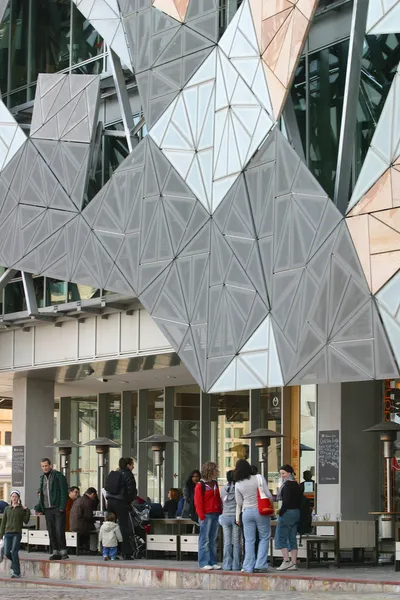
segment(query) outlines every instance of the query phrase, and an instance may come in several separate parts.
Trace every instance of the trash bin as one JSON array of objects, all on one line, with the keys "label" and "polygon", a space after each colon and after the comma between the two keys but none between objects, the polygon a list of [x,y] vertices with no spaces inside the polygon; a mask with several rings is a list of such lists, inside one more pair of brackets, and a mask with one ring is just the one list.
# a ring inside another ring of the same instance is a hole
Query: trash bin
[{"label": "trash bin", "polygon": [[394,515],[386,514],[381,514],[379,517],[379,539],[394,539],[395,535],[395,526]]}]

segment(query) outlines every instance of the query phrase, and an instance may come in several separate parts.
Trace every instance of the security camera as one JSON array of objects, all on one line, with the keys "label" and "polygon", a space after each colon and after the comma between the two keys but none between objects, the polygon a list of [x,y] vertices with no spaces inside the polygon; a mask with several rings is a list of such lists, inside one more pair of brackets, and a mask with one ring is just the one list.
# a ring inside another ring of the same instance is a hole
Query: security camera
[{"label": "security camera", "polygon": [[85,377],[86,376],[90,376],[94,373],[94,369],[93,369],[90,367],[86,367],[84,370]]}]

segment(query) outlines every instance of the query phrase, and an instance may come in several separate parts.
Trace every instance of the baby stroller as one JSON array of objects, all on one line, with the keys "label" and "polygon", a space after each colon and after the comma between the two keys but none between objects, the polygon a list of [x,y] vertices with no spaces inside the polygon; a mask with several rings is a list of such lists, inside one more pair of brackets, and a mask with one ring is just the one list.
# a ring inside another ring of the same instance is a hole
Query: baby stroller
[{"label": "baby stroller", "polygon": [[129,515],[132,531],[131,540],[132,554],[135,559],[140,559],[145,555],[146,545],[145,538],[146,540],[147,527],[146,522],[149,518],[149,510],[147,507],[140,511],[132,505],[132,509],[129,513]]}]

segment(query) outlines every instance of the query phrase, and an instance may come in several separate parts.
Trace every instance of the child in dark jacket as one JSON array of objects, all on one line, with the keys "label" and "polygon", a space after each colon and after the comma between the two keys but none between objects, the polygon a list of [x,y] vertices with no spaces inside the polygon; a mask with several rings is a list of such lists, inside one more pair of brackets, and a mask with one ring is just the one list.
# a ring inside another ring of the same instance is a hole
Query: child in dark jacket
[{"label": "child in dark jacket", "polygon": [[21,578],[19,554],[23,524],[28,524],[30,517],[30,510],[21,504],[20,492],[17,490],[13,490],[10,495],[11,504],[6,507],[2,519],[0,529],[0,540],[4,538],[4,551],[5,555],[11,562],[11,578]]}]

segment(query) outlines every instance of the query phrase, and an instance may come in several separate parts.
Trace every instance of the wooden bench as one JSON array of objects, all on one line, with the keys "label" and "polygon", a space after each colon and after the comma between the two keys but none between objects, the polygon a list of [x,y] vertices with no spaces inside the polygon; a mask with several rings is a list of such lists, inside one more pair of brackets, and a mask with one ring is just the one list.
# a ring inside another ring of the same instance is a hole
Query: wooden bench
[{"label": "wooden bench", "polygon": [[149,551],[151,552],[155,551],[160,552],[173,552],[176,554],[176,558],[178,561],[179,553],[179,535],[152,534],[148,534],[146,540],[146,558]]}]

